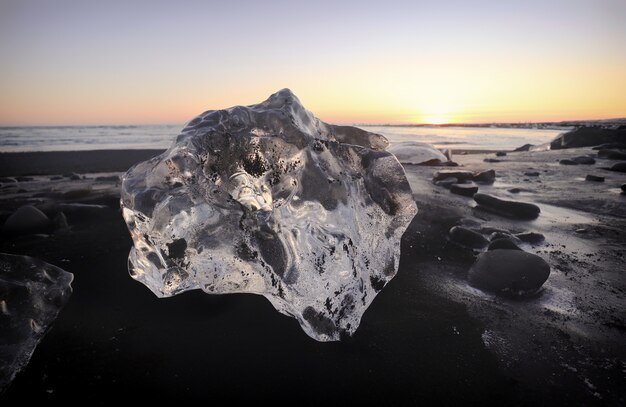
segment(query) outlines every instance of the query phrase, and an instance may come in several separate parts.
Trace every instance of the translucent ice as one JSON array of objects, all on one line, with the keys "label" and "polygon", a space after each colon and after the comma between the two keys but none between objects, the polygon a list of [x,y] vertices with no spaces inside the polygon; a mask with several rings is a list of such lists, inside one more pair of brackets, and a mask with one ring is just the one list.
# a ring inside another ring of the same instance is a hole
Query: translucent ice
[{"label": "translucent ice", "polygon": [[384,151],[388,143],[385,137],[353,127],[329,125],[315,118],[287,88],[259,104],[205,112],[189,122],[170,149],[161,155],[131,168],[124,176],[122,186],[122,212],[134,241],[129,258],[129,269],[132,277],[148,286],[157,296],[164,297],[199,288],[208,293],[252,293],[264,295],[278,311],[296,318],[307,334],[319,341],[337,340],[356,331],[363,314],[376,295],[395,274],[398,266],[401,235],[417,211],[403,169],[394,156]]},{"label": "translucent ice", "polygon": [[58,313],[68,300],[72,290],[70,285],[74,275],[35,258],[24,256],[19,256],[0,253],[0,391],[9,384],[17,372],[27,364],[35,348],[45,334],[48,328],[56,318]]}]

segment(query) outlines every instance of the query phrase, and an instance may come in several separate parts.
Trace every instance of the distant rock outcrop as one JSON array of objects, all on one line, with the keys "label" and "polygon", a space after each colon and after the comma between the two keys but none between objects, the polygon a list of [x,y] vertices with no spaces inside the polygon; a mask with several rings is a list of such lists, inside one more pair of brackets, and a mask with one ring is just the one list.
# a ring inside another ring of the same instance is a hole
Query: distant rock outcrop
[{"label": "distant rock outcrop", "polygon": [[626,127],[622,126],[616,129],[610,129],[598,127],[589,127],[583,126],[562,134],[555,138],[550,144],[551,150],[571,148],[594,146],[606,143],[626,143]]}]

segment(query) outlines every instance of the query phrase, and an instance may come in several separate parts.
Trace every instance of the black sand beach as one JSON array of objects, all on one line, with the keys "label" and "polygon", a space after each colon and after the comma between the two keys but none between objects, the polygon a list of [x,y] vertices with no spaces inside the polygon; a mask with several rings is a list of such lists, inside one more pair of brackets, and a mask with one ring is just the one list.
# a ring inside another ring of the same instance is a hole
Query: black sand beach
[{"label": "black sand beach", "polygon": [[[405,167],[420,211],[403,237],[401,264],[397,275],[372,303],[354,337],[339,343],[318,343],[303,334],[295,320],[279,315],[263,297],[251,295],[209,295],[196,291],[161,300],[127,274],[127,256],[132,243],[119,210],[119,183],[109,176],[119,175],[132,164],[159,153],[153,150],[0,154],[0,176],[33,176],[31,180],[2,184],[0,222],[23,204],[33,204],[50,216],[63,211],[71,229],[49,234],[2,238],[0,251],[34,256],[74,273],[73,295],[27,365],[0,399],[9,404],[54,400],[110,404],[127,394],[141,401],[266,401],[278,404],[360,403],[375,404],[428,404],[619,405],[625,402],[626,279],[622,270],[626,244],[626,198],[618,189],[626,180],[626,174],[603,170],[613,162],[599,159],[596,165],[562,166],[557,160],[595,152],[588,148],[558,151],[510,153],[498,163],[482,162],[493,154],[458,155],[454,158],[468,170],[496,169],[497,179],[493,185],[480,186],[480,191],[539,204],[542,215],[535,221],[510,220],[476,209],[474,201],[432,184],[432,174],[441,168],[412,166]],[[459,224],[496,228],[518,233],[529,231],[545,234],[544,243],[523,245],[524,250],[541,255],[553,270],[542,292],[524,300],[505,299],[471,288],[464,279],[477,254],[450,243],[447,230]],[[50,180],[51,175],[78,172],[83,178]],[[588,173],[606,176],[604,184],[584,181]]]}]

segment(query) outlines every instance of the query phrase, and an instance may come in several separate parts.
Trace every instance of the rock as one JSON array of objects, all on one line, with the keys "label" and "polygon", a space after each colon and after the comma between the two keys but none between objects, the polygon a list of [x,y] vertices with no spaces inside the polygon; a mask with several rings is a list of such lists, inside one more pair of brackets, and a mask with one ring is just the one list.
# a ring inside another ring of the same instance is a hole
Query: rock
[{"label": "rock", "polygon": [[435,185],[444,187],[445,188],[450,189],[452,185],[456,184],[459,182],[457,178],[451,177],[453,178],[448,178],[438,181],[434,182]]},{"label": "rock", "polygon": [[600,149],[598,153],[598,157],[609,159],[622,160],[626,160],[626,153],[621,151],[612,150],[604,149]]},{"label": "rock", "polygon": [[16,183],[18,182],[16,178],[10,177],[0,177],[0,183]]},{"label": "rock", "polygon": [[474,173],[470,171],[454,170],[442,170],[435,172],[433,178],[433,182],[440,181],[449,178],[455,178],[459,182],[463,182],[474,179]]},{"label": "rock", "polygon": [[525,176],[529,176],[536,177],[540,175],[540,173],[535,171],[531,172],[525,172],[524,174]]},{"label": "rock", "polygon": [[598,146],[593,147],[592,150],[604,150],[611,149],[626,150],[626,143],[606,143]]},{"label": "rock", "polygon": [[626,172],[626,162],[622,162],[614,164],[609,170],[611,171],[620,172]]},{"label": "rock", "polygon": [[622,192],[626,192],[626,184],[622,184],[621,187]]},{"label": "rock", "polygon": [[516,194],[521,192],[521,189],[516,187],[517,188],[514,188],[508,189],[508,192]]},{"label": "rock", "polygon": [[547,262],[537,255],[518,250],[497,249],[488,251],[479,255],[477,260],[469,271],[468,275],[470,283],[474,286],[484,290],[502,294],[521,295],[534,293],[545,283],[550,273],[550,267]]},{"label": "rock", "polygon": [[65,199],[79,199],[84,198],[92,194],[92,188],[90,187],[86,187],[88,188],[83,188],[71,190],[67,191],[62,194],[62,198]]},{"label": "rock", "polygon": [[510,233],[508,232],[499,231],[495,231],[490,234],[489,239],[491,241],[493,241],[501,239],[507,239],[513,241],[517,243],[521,243],[521,240]]},{"label": "rock", "polygon": [[476,249],[481,249],[487,246],[489,242],[484,236],[479,233],[463,227],[459,226],[455,226],[450,229],[449,234],[450,240],[456,243],[469,248]]},{"label": "rock", "polygon": [[535,147],[534,146],[533,144],[524,144],[524,145],[513,150],[515,152],[525,152],[529,151],[531,147]]},{"label": "rock", "polygon": [[507,154],[507,153],[503,151],[499,151],[495,153],[495,155],[500,157],[502,156],[506,156]]},{"label": "rock", "polygon": [[59,312],[67,302],[72,292],[71,285],[73,275],[61,269],[34,258],[0,253],[0,292],[2,296],[0,302],[0,394],[11,382],[16,374],[27,365],[36,347],[56,318]]},{"label": "rock", "polygon": [[498,163],[502,161],[502,160],[491,158],[486,158],[482,161],[489,163]]},{"label": "rock", "polygon": [[594,158],[587,156],[578,156],[570,159],[578,164],[587,165],[591,165],[596,163],[594,162],[596,162]]},{"label": "rock", "polygon": [[493,240],[492,240],[487,249],[489,251],[501,249],[510,250],[521,250],[519,251],[523,250],[517,246],[513,241],[507,238],[501,238]]},{"label": "rock", "polygon": [[492,184],[495,180],[496,174],[494,170],[490,169],[491,170],[487,170],[475,173],[473,177],[473,181],[486,184]]},{"label": "rock", "polygon": [[53,176],[48,179],[53,180],[60,180],[64,178],[61,176]]},{"label": "rock", "polygon": [[581,234],[586,234],[588,232],[587,229],[581,228],[577,229],[576,228],[575,232]]},{"label": "rock", "polygon": [[588,174],[585,179],[586,181],[603,182],[605,181],[605,177]]},{"label": "rock", "polygon": [[9,217],[5,222],[3,228],[4,233],[18,235],[39,233],[48,231],[50,227],[50,219],[45,214],[35,207],[30,205],[26,205],[21,207],[11,215]]},{"label": "rock", "polygon": [[520,233],[513,235],[517,238],[527,243],[534,244],[538,244],[544,241],[545,240],[545,236],[543,234],[535,232],[522,232],[524,233]]},{"label": "rock", "polygon": [[31,177],[25,176],[18,176],[14,178],[19,182],[29,182],[35,180]]},{"label": "rock", "polygon": [[472,184],[452,184],[449,190],[453,193],[464,196],[471,197],[478,191],[478,187]]},{"label": "rock", "polygon": [[562,165],[577,165],[579,164],[575,161],[570,159],[562,159],[558,162]]},{"label": "rock", "polygon": [[167,152],[131,168],[122,178],[122,213],[134,240],[129,259],[130,274],[161,298],[200,288],[208,293],[251,293],[264,295],[277,310],[296,319],[307,334],[318,341],[338,340],[355,332],[363,314],[376,295],[396,274],[400,257],[400,239],[417,211],[410,186],[396,157],[384,150],[388,141],[382,136],[352,127],[326,124],[313,116],[287,88],[259,104],[205,112],[189,122]]},{"label": "rock", "polygon": [[502,216],[519,219],[534,219],[538,217],[541,209],[536,205],[531,203],[505,200],[491,195],[480,193],[476,193],[473,198],[478,203],[478,207],[488,211]]},{"label": "rock", "polygon": [[55,230],[61,230],[69,228],[69,225],[66,217],[64,213],[63,212],[59,212],[52,220],[54,227]]},{"label": "rock", "polygon": [[387,151],[395,155],[398,160],[403,164],[422,165],[431,165],[435,166],[440,165],[444,165],[450,160],[441,151],[436,149],[430,144],[415,142],[403,142],[394,145],[387,149]]},{"label": "rock", "polygon": [[100,176],[95,178],[96,181],[117,182],[121,181],[120,180],[119,176],[115,175],[111,175],[113,176]]},{"label": "rock", "polygon": [[63,174],[64,179],[65,178],[69,178],[71,180],[80,180],[81,178],[82,177],[78,174],[74,173],[65,173],[67,174]]},{"label": "rock", "polygon": [[557,136],[550,144],[551,150],[570,148],[594,146],[605,143],[626,143],[626,129],[621,128],[617,129],[608,129],[597,127],[589,127],[583,126]]}]

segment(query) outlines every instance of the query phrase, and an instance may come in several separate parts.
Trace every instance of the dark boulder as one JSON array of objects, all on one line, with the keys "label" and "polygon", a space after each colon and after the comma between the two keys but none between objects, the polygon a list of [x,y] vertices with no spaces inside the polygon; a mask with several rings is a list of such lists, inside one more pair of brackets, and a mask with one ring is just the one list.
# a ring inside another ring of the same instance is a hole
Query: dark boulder
[{"label": "dark boulder", "polygon": [[550,267],[547,262],[537,255],[518,250],[502,249],[497,249],[482,253],[469,271],[468,275],[470,283],[477,288],[497,293],[515,295],[521,295],[536,292],[546,281],[550,273]]},{"label": "dark boulder", "polygon": [[499,151],[494,154],[499,157],[506,156],[507,154],[507,153],[503,151]]},{"label": "dark boulder", "polygon": [[605,177],[588,174],[585,179],[586,181],[603,182],[605,181]]},{"label": "dark boulder", "polygon": [[551,150],[570,148],[594,146],[606,143],[626,143],[626,129],[622,128],[614,129],[609,129],[597,127],[589,127],[583,126],[562,134],[555,138],[550,144]]},{"label": "dark boulder", "polygon": [[609,168],[610,171],[621,172],[626,172],[626,162],[615,163],[612,167]]},{"label": "dark boulder", "polygon": [[21,207],[11,214],[5,222],[3,228],[3,232],[8,234],[17,235],[40,233],[48,232],[51,225],[50,219],[45,214],[35,207],[30,205],[26,205]]},{"label": "dark boulder", "polygon": [[470,171],[454,170],[443,170],[435,172],[433,179],[434,182],[443,180],[447,178],[456,178],[460,182],[468,181],[473,179],[474,173]]},{"label": "dark boulder", "polygon": [[570,159],[562,159],[558,162],[562,165],[577,165],[579,164],[575,161]]},{"label": "dark boulder", "polygon": [[453,177],[449,178],[446,178],[442,180],[436,181],[434,183],[435,185],[444,187],[445,188],[450,189],[452,185],[456,184],[460,181],[457,178]]},{"label": "dark boulder", "polygon": [[501,238],[493,240],[492,240],[487,249],[489,251],[501,249],[510,250],[521,250],[519,251],[523,250],[517,246],[511,239],[505,238]]},{"label": "dark boulder", "polygon": [[614,149],[626,150],[626,144],[624,143],[607,143],[597,146],[593,147],[592,149],[595,150]]},{"label": "dark boulder", "polygon": [[578,164],[587,165],[591,165],[596,163],[594,162],[596,162],[594,158],[587,156],[578,156],[570,159]]},{"label": "dark boulder", "polygon": [[524,145],[517,148],[512,151],[517,152],[524,152],[529,151],[531,147],[534,147],[534,145],[530,144],[524,144]]},{"label": "dark boulder", "polygon": [[480,193],[476,193],[473,198],[478,204],[478,208],[480,208],[499,215],[517,219],[534,219],[538,217],[541,209],[536,205],[531,203],[505,200],[491,195]]},{"label": "dark boulder", "polygon": [[626,160],[626,152],[614,150],[602,149],[598,151],[598,157],[602,158],[620,160]]},{"label": "dark boulder", "polygon": [[476,193],[478,192],[478,186],[477,186],[473,184],[470,183],[466,184],[454,184],[450,186],[450,191],[453,193],[464,196],[471,197]]},{"label": "dark boulder", "polygon": [[482,171],[481,171],[474,174],[473,179],[476,182],[487,184],[491,184],[495,181],[496,175],[495,170],[491,169],[488,170]]},{"label": "dark boulder", "polygon": [[498,163],[502,161],[502,160],[497,159],[493,158],[486,158],[482,161],[489,163]]},{"label": "dark boulder", "polygon": [[489,242],[484,236],[479,233],[469,229],[460,226],[456,226],[450,229],[449,234],[450,240],[460,245],[474,249],[481,249],[487,246]]},{"label": "dark boulder", "polygon": [[525,232],[521,233],[515,234],[515,237],[527,243],[534,244],[538,244],[544,241],[545,240],[545,236],[543,234],[535,232]]}]

